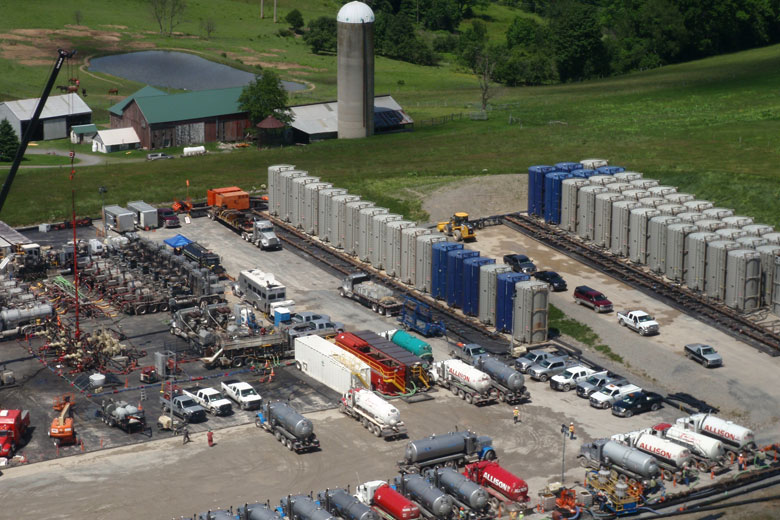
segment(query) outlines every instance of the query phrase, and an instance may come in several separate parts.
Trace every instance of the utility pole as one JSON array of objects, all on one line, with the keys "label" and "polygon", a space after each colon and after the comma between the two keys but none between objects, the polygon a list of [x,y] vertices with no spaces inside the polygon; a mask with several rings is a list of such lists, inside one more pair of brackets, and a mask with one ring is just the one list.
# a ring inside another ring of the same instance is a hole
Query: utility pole
[{"label": "utility pole", "polygon": [[103,237],[106,238],[107,236],[107,224],[105,214],[105,207],[104,196],[108,189],[104,186],[100,186],[98,189],[101,197],[101,211],[103,223]]},{"label": "utility pole", "polygon": [[561,431],[563,439],[562,459],[561,476],[561,484],[565,483],[564,482],[565,466],[565,451],[567,432],[567,428],[566,424],[561,424]]},{"label": "utility pole", "polygon": [[260,19],[262,20],[264,17],[264,0],[260,0]]},{"label": "utility pole", "polygon": [[274,19],[274,23],[277,23],[277,0],[274,0],[274,8],[273,13]]}]

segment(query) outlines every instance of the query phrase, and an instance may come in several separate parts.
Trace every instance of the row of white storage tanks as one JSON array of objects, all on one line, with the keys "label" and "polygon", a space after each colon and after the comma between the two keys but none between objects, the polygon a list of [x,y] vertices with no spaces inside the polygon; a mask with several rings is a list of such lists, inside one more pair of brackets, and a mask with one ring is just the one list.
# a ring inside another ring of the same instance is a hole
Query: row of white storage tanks
[{"label": "row of white storage tanks", "polygon": [[[346,189],[338,188],[290,165],[273,165],[268,167],[269,213],[336,248],[363,261],[423,293],[431,294],[433,290],[433,243],[448,241],[447,237],[434,229],[419,226],[408,220],[356,195],[350,195]],[[515,292],[519,295],[512,300],[512,315],[504,320],[497,318],[498,275],[512,270],[504,265],[489,264],[480,267],[479,278],[478,304],[474,313],[483,323],[494,326],[508,322],[501,330],[512,331],[515,340],[524,343],[536,343],[547,340],[548,291],[545,283],[530,280],[518,282]]]},{"label": "row of white storage tanks", "polygon": [[642,178],[642,173],[626,171],[612,175],[597,175],[587,178],[570,178],[562,181],[560,227],[599,247],[604,248],[635,263],[645,265],[654,272],[725,303],[728,307],[747,312],[766,306],[773,306],[774,312],[780,311],[780,234],[770,226],[754,223],[751,217],[735,216],[733,210],[715,207],[711,202],[696,199],[692,194],[678,193],[675,187],[662,185],[656,180]]}]

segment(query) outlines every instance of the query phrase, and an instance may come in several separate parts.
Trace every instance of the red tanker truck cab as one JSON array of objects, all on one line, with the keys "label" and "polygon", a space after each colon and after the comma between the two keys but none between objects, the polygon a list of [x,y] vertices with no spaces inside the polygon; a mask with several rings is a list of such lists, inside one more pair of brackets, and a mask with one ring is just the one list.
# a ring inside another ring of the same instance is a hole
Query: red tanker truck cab
[{"label": "red tanker truck cab", "polygon": [[529,500],[528,493],[528,487],[526,482],[503,468],[496,461],[480,461],[465,466],[464,475],[474,482],[486,488],[491,495],[511,501],[516,502],[526,502]]},{"label": "red tanker truck cab", "polygon": [[360,502],[373,507],[378,512],[383,513],[383,517],[389,516],[397,520],[415,520],[420,518],[420,510],[418,506],[393,488],[384,481],[370,481],[358,486],[356,496]]},{"label": "red tanker truck cab", "polygon": [[29,411],[25,410],[0,410],[0,457],[4,457],[9,458],[13,457],[14,453],[23,443],[24,438],[30,425]]}]

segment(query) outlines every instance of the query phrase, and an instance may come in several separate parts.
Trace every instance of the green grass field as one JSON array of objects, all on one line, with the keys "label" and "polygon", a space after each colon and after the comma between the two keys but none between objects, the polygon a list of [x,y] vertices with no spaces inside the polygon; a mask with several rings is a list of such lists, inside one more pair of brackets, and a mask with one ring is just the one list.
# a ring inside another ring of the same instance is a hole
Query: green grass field
[{"label": "green grass field", "polygon": [[[290,163],[413,218],[424,218],[418,195],[461,176],[525,172],[528,166],[599,156],[672,185],[780,228],[779,189],[775,167],[780,158],[776,136],[780,133],[780,45],[608,79],[549,87],[497,88],[489,121],[472,121],[467,117],[440,126],[418,125],[415,132],[270,150],[243,150],[204,157],[129,164],[118,158],[109,165],[79,169],[75,183],[80,214],[98,214],[100,205],[97,186],[109,187],[106,202],[121,203],[138,198],[157,203],[185,196],[185,180],[190,179],[190,196],[201,197],[209,187],[237,184],[248,189],[264,184],[269,164]],[[118,17],[115,6],[95,0],[82,2],[41,2],[52,8],[42,17],[42,6],[11,9],[0,25],[4,35],[17,28],[59,28],[73,23],[73,12],[79,8],[84,14],[83,24],[95,29],[120,32],[121,38],[113,51],[97,38],[73,38],[72,43],[87,53],[114,52],[140,41],[159,47],[189,49],[221,61],[256,70],[235,60],[247,55],[283,67],[298,63],[310,69],[282,68],[283,78],[313,82],[315,90],[292,97],[293,103],[335,98],[335,56],[310,54],[300,38],[280,38],[274,34],[282,25],[258,19],[258,3],[226,0],[189,2],[188,21],[177,29],[185,34],[171,39],[154,34],[154,23],[140,0],[127,3],[139,6]],[[376,93],[391,93],[418,123],[441,114],[473,111],[479,96],[476,80],[452,64],[452,57],[445,56],[440,67],[422,67],[377,57],[376,64]],[[62,219],[69,211],[70,187],[67,175],[56,170],[25,170],[20,172],[1,218],[14,225]],[[0,75],[0,98],[34,96],[40,91],[49,67],[28,67],[2,58],[0,67],[12,73]],[[324,14],[336,15],[335,2],[279,1],[281,14],[297,6],[307,19]],[[495,5],[483,14],[494,38],[512,21],[511,9]],[[101,95],[96,85],[87,100],[99,116],[116,100]],[[218,28],[211,40],[198,39],[199,18],[214,16]],[[139,85],[110,78],[120,84],[120,93],[128,93]],[[82,72],[82,84],[103,84]],[[48,187],[42,204],[30,204],[30,200],[41,200],[41,185]],[[127,29],[103,27],[121,22]],[[9,41],[0,35],[4,50]],[[521,123],[509,124],[510,115]]]}]

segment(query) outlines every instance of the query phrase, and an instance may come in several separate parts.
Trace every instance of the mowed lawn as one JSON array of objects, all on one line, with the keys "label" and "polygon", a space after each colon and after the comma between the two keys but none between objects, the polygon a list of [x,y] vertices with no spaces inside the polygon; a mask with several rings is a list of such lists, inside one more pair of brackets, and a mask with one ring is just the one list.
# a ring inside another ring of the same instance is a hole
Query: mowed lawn
[{"label": "mowed lawn", "polygon": [[[780,45],[615,78],[549,87],[496,88],[488,121],[472,121],[467,117],[480,97],[475,78],[456,67],[451,56],[444,56],[440,67],[421,67],[377,57],[376,93],[391,93],[418,123],[414,132],[347,141],[332,141],[273,150],[243,150],[197,158],[138,163],[114,160],[107,166],[76,168],[77,213],[97,215],[101,206],[97,186],[107,186],[106,203],[121,203],[140,198],[156,204],[187,196],[185,180],[190,180],[190,197],[203,197],[207,188],[235,184],[247,189],[261,188],[270,164],[289,163],[414,218],[425,219],[418,199],[432,188],[465,176],[526,172],[529,165],[601,157],[671,185],[780,228],[780,184],[777,177],[780,100]],[[307,68],[282,68],[285,79],[306,79],[316,88],[293,99],[293,103],[335,98],[335,56],[312,56],[299,38],[279,38],[273,34],[281,25],[257,20],[257,3],[217,0],[225,9],[208,10],[217,17],[217,32],[210,41],[196,37],[198,25],[192,19],[182,29],[193,37],[165,38],[146,32],[154,28],[152,19],[140,9],[117,23],[102,2],[64,2],[55,12],[64,24],[78,7],[86,14],[83,23],[97,29],[101,24],[122,23],[121,44],[134,42],[131,32],[158,46],[191,49],[230,63],[221,52],[257,57],[260,52],[274,55],[261,58],[270,62],[302,65]],[[71,188],[66,169],[40,170],[21,170],[0,218],[15,225],[63,219],[69,213]],[[24,88],[0,76],[0,95],[36,95],[45,77],[45,67],[22,67],[30,77]],[[280,2],[280,13],[298,6],[305,16],[331,13],[333,2],[321,2],[312,8],[307,1]],[[465,117],[440,125],[421,124],[427,119],[452,113],[463,113]],[[37,27],[35,19],[22,19],[18,13],[0,26]],[[79,42],[93,51],[104,44],[87,38]],[[206,2],[190,2],[195,12],[206,13]],[[500,26],[510,17],[501,6]],[[87,13],[94,3],[96,21]],[[219,31],[230,24],[235,31]]]}]

